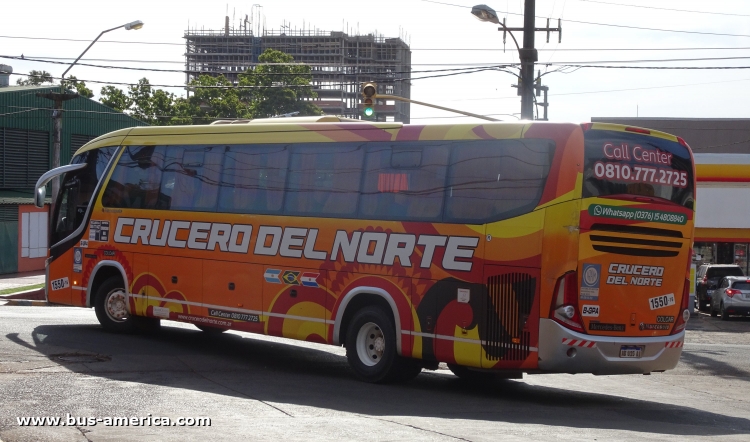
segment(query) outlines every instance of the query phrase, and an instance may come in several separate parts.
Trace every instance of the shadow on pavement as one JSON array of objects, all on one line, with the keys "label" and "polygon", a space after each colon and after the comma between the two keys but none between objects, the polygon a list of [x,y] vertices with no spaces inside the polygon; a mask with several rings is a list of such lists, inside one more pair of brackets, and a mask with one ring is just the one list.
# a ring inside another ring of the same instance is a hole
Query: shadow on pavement
[{"label": "shadow on pavement", "polygon": [[[119,395],[135,394],[138,389],[124,385],[141,384],[147,392],[155,385],[260,401],[283,412],[284,404],[313,407],[357,414],[374,419],[388,420],[396,416],[414,416],[538,425],[619,430],[674,435],[703,435],[714,436],[750,433],[750,420],[645,399],[636,399],[527,384],[522,381],[499,381],[487,385],[471,386],[444,372],[424,372],[410,383],[399,385],[371,385],[354,380],[344,356],[319,348],[256,339],[248,335],[225,334],[217,336],[182,328],[164,327],[160,333],[152,335],[119,335],[106,333],[97,325],[45,325],[34,328],[33,342],[26,342],[14,333],[5,336],[9,340],[39,353],[74,372],[121,382],[120,390],[108,393]],[[67,354],[81,356],[68,364],[53,355],[61,348],[67,349]],[[99,362],[86,363],[85,355],[97,355]],[[738,371],[735,376],[749,376],[745,371]]]}]

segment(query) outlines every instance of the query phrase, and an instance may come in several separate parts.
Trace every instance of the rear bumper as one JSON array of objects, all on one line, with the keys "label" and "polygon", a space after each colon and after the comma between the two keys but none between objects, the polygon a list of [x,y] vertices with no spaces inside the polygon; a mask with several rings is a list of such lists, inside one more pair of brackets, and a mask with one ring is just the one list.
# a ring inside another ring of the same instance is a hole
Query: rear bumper
[{"label": "rear bumper", "polygon": [[[539,355],[539,367],[542,371],[562,373],[592,373],[596,375],[625,374],[639,374],[672,369],[676,366],[681,355],[685,332],[683,331],[675,335],[655,337],[624,337],[595,336],[574,332],[549,319],[540,319]],[[643,346],[642,358],[620,358],[620,346]]]},{"label": "rear bumper", "polygon": [[742,300],[730,298],[725,298],[724,302],[725,309],[729,315],[730,314],[745,315],[750,314],[750,300]]}]

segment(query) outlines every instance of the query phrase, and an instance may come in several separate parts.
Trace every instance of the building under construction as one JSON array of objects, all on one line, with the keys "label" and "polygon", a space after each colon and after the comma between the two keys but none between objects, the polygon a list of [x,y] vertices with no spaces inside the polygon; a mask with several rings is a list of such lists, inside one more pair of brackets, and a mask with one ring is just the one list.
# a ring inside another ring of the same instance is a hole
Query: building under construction
[{"label": "building under construction", "polygon": [[[310,65],[312,70],[312,86],[318,96],[313,102],[327,114],[360,119],[360,86],[362,82],[375,81],[378,85],[378,93],[410,98],[411,52],[408,45],[400,38],[387,38],[376,35],[349,35],[343,32],[325,32],[318,30],[307,30],[261,31],[259,37],[245,27],[231,28],[227,17],[224,30],[187,30],[184,35],[186,42],[186,82],[190,82],[197,74],[223,75],[236,84],[238,74],[255,65],[260,54],[269,47],[293,56],[295,61]],[[375,107],[375,118],[380,121],[410,122],[410,108],[408,103],[386,100],[377,100]]]}]

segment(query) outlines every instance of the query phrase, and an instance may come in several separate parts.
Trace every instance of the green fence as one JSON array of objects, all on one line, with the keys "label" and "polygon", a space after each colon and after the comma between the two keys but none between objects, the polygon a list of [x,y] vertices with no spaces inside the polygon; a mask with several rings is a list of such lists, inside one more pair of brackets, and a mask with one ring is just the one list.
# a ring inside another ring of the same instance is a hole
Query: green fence
[{"label": "green fence", "polygon": [[0,274],[16,273],[18,270],[18,230],[19,228],[18,221],[4,221],[0,223]]}]

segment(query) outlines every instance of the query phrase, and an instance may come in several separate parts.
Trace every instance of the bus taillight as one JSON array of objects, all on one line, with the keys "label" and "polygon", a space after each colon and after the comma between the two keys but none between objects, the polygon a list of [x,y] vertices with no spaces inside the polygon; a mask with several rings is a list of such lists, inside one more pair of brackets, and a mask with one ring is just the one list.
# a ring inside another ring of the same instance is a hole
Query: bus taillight
[{"label": "bus taillight", "polygon": [[550,314],[550,318],[570,329],[580,332],[584,332],[578,304],[577,276],[577,272],[573,271],[567,273],[558,279],[554,290],[554,294]]},{"label": "bus taillight", "polygon": [[687,322],[690,317],[690,312],[688,308],[689,304],[689,290],[690,280],[686,278],[684,285],[681,304],[680,309],[681,315],[677,319],[671,333],[669,333],[673,335],[678,333],[685,329]]}]

